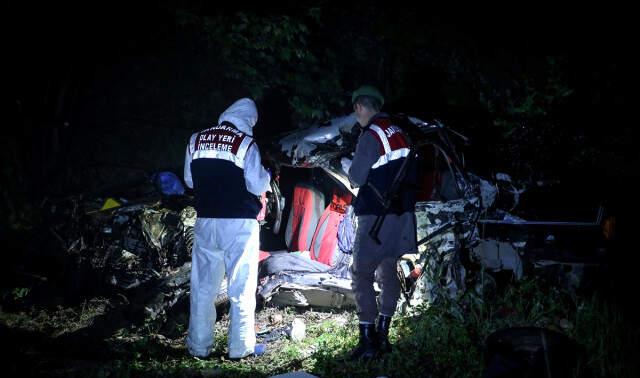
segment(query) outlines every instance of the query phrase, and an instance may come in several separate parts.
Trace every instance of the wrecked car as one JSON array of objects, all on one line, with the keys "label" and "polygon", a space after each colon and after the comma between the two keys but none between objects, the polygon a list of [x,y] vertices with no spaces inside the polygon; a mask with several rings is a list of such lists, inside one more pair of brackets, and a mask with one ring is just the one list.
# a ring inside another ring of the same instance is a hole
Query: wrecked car
[{"label": "wrecked car", "polygon": [[[350,287],[349,267],[357,223],[350,206],[352,198],[357,195],[357,190],[350,187],[347,175],[350,159],[355,149],[359,129],[353,114],[287,134],[275,143],[280,149],[271,153],[284,167],[281,173],[280,193],[290,193],[289,206],[282,206],[283,197],[273,198],[271,202],[282,210],[271,216],[274,225],[282,224],[281,217],[288,216],[284,236],[288,250],[298,252],[297,260],[308,258],[314,265],[295,269],[287,269],[292,263],[276,264],[265,261],[259,292],[263,300],[284,305],[334,307],[355,304]],[[418,253],[404,255],[397,267],[404,290],[399,306],[405,308],[438,297],[443,286],[452,295],[464,289],[465,273],[457,252],[474,241],[476,226],[482,207],[482,202],[479,182],[465,171],[462,160],[452,138],[467,139],[434,121],[430,123],[400,115],[417,150],[419,173],[416,212],[416,235],[418,242]],[[296,175],[295,170],[310,170],[308,177],[299,181],[286,180],[284,175]],[[277,254],[269,259],[281,260],[293,258]]]},{"label": "wrecked car", "polygon": [[[497,282],[493,274],[506,272],[512,280],[538,272],[552,274],[566,286],[578,288],[590,266],[597,265],[603,253],[603,209],[593,222],[567,222],[527,221],[513,214],[525,189],[504,173],[490,181],[474,175],[466,169],[461,147],[468,139],[437,121],[428,122],[400,115],[417,150],[419,173],[416,210],[417,253],[406,253],[398,262],[398,274],[402,289],[398,307],[399,311],[409,311],[421,303],[430,303],[444,297],[453,298],[472,288],[482,293]],[[264,305],[344,309],[355,305],[349,268],[357,223],[350,204],[358,192],[349,185],[346,172],[358,138],[355,115],[347,115],[319,125],[313,125],[276,137],[265,154],[280,166],[279,174],[272,179],[270,191],[262,196],[263,209],[258,220],[262,223],[258,299]],[[115,290],[133,304],[145,318],[161,321],[173,307],[188,300],[191,250],[196,213],[178,175],[165,172],[152,176],[153,186],[137,199],[115,197],[95,199],[72,198],[63,203],[50,203],[51,231],[63,250],[77,262],[93,267],[92,280]],[[576,240],[596,251],[587,257],[571,253],[565,240]],[[221,305],[227,301],[224,279],[216,304]]]},{"label": "wrecked car", "polygon": [[[416,118],[399,115],[417,150],[419,173],[416,210],[417,253],[406,253],[398,262],[398,275],[403,287],[397,309],[404,311],[424,302],[434,302],[440,297],[455,298],[471,287],[481,294],[497,285],[494,273],[506,273],[509,279],[519,279],[526,275],[553,273],[556,282],[569,289],[577,289],[584,281],[586,269],[603,263],[606,241],[603,232],[604,210],[601,206],[593,221],[528,221],[513,214],[527,188],[525,184],[516,182],[507,174],[499,173],[489,181],[466,170],[462,148],[468,142],[467,138],[437,121],[426,122]],[[277,305],[329,307],[337,308],[355,303],[350,287],[349,267],[357,223],[349,204],[358,191],[350,187],[347,175],[350,159],[354,152],[359,130],[354,114],[332,119],[324,124],[308,126],[277,138],[269,155],[283,166],[276,190],[269,193],[268,210],[264,227],[285,238],[287,253],[277,252],[263,263],[260,277],[259,298]],[[284,233],[280,228],[284,218],[286,222]]]}]

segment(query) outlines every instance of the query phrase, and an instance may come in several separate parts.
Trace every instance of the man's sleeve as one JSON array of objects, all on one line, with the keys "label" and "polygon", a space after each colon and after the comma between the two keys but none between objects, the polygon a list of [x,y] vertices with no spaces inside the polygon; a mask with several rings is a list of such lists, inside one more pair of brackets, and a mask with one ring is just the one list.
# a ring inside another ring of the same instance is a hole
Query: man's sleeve
[{"label": "man's sleeve", "polygon": [[186,149],[184,168],[184,179],[185,183],[189,188],[193,189],[193,183],[191,169],[192,154],[191,151],[191,142],[195,135],[193,135],[190,139]]},{"label": "man's sleeve", "polygon": [[270,182],[271,178],[269,172],[261,165],[261,159],[258,147],[255,143],[252,143],[245,156],[244,165],[244,176],[247,189],[250,193],[258,196],[267,191],[270,190]]},{"label": "man's sleeve", "polygon": [[379,143],[375,136],[369,132],[364,132],[362,136],[359,138],[349,172],[349,179],[353,187],[357,188],[365,185],[370,169],[380,157],[379,152]]}]

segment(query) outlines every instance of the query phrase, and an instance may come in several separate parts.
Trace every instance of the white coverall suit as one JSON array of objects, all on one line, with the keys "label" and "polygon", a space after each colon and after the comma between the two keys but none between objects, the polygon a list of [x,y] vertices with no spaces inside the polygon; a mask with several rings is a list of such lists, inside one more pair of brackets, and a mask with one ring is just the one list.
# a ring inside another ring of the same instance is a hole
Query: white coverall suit
[{"label": "white coverall suit", "polygon": [[253,354],[256,341],[254,325],[259,248],[259,225],[256,219],[257,197],[269,189],[270,175],[262,166],[259,151],[251,135],[258,116],[254,102],[246,97],[235,102],[220,116],[218,125],[192,135],[186,153],[184,169],[185,183],[195,191],[197,217],[192,258],[189,329],[186,344],[189,351],[194,356],[207,357],[214,347],[214,328],[216,317],[215,300],[226,271],[228,282],[228,294],[230,301],[230,320],[228,344],[230,358],[240,358]]}]

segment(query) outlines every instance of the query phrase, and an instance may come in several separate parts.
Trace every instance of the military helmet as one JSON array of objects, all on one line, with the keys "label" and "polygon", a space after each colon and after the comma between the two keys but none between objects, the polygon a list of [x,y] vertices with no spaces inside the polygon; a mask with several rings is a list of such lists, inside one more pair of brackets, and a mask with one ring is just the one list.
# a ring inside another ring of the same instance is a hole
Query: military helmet
[{"label": "military helmet", "polygon": [[354,91],[352,95],[352,104],[356,104],[355,103],[358,97],[363,96],[367,96],[371,97],[375,99],[379,102],[381,107],[384,105],[384,98],[380,91],[376,88],[372,86],[368,85],[363,85]]}]

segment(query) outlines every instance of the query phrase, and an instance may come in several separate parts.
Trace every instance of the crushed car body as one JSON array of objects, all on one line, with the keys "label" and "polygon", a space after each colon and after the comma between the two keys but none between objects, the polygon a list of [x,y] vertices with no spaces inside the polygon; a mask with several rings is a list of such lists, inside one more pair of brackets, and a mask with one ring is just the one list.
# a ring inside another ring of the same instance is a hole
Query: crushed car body
[{"label": "crushed car body", "polygon": [[[464,166],[464,157],[454,141],[468,142],[467,138],[436,121],[428,122],[412,117],[401,116],[409,126],[410,137],[418,148],[420,160],[420,184],[416,214],[417,253],[404,254],[398,263],[398,272],[403,288],[398,306],[400,310],[408,310],[423,302],[433,302],[440,296],[456,297],[472,287],[479,290],[478,286],[496,284],[490,273],[507,272],[512,280],[554,269],[556,282],[568,289],[577,289],[584,281],[585,267],[602,264],[605,242],[602,236],[602,207],[595,220],[583,222],[549,221],[545,220],[528,221],[510,213],[518,208],[522,196],[526,196],[527,186],[513,181],[508,174],[498,173],[491,181],[470,173]],[[358,135],[355,116],[350,114],[319,125],[313,125],[284,135],[275,142],[277,149],[271,153],[282,165],[298,169],[320,169],[322,173],[315,181],[331,181],[330,189],[324,189],[326,201],[310,199],[311,207],[331,207],[337,193],[358,194],[349,184],[347,173]],[[301,306],[340,307],[350,299],[313,301],[304,294],[316,289],[330,290],[344,296],[348,281],[335,289],[329,282],[349,279],[350,249],[348,243],[338,243],[334,252],[337,257],[327,264],[331,267],[324,272],[286,271],[286,284],[274,284],[271,279],[283,280],[277,271],[265,272],[261,278],[261,297],[276,304]],[[348,207],[334,236],[340,241],[352,237],[358,225]],[[587,240],[591,247],[583,254],[557,242],[568,235],[570,241]],[[290,232],[286,235],[289,251],[310,251],[309,260],[319,260],[312,244],[290,243]],[[293,197],[288,216],[291,223],[299,201],[294,197],[300,186],[316,191],[327,183],[309,187],[309,183],[294,183]],[[311,235],[318,219],[311,217],[306,224]]]},{"label": "crushed car body", "polygon": [[[400,116],[409,127],[409,134],[418,151],[419,181],[416,209],[416,237],[419,251],[409,251],[398,260],[398,275],[402,288],[398,310],[409,311],[422,303],[431,303],[444,296],[454,298],[471,289],[482,291],[496,283],[491,274],[507,273],[512,280],[539,273],[553,276],[559,284],[575,289],[583,283],[590,267],[601,265],[604,252],[602,236],[603,211],[591,222],[528,221],[512,214],[528,191],[504,173],[490,180],[474,175],[465,168],[459,142],[467,143],[465,137],[436,121],[426,122],[412,117]],[[357,223],[350,203],[358,192],[349,185],[347,171],[358,139],[354,114],[290,132],[275,139],[267,153],[281,168],[262,199],[264,208],[259,220],[262,225],[258,299],[265,305],[340,309],[355,306],[350,274],[351,256]],[[78,263],[91,265],[100,281],[137,305],[146,318],[161,320],[178,302],[188,300],[191,251],[196,214],[189,193],[185,193],[171,174],[153,175],[163,179],[153,195],[143,200],[70,198],[64,203],[50,203],[52,220],[50,230],[64,251]],[[587,244],[596,252],[581,256],[569,245],[577,240],[579,248]],[[224,304],[227,300],[224,286],[215,304]],[[277,249],[270,248],[267,239],[282,241]]]},{"label": "crushed car body", "polygon": [[[402,308],[415,305],[425,300],[434,300],[437,295],[434,282],[443,282],[452,295],[464,288],[464,269],[457,259],[457,251],[464,245],[471,245],[477,237],[475,226],[481,211],[482,203],[479,183],[464,170],[459,156],[450,138],[461,136],[448,130],[439,122],[428,123],[412,117],[403,117],[411,126],[410,135],[418,149],[420,176],[419,201],[416,206],[418,253],[403,256],[399,264],[399,274],[403,284]],[[336,196],[346,193],[357,195],[357,189],[352,189],[348,182],[347,172],[357,140],[358,129],[354,114],[336,118],[327,123],[298,130],[283,137],[276,143],[281,149],[274,154],[282,165],[301,169],[318,168],[324,173],[325,180],[333,183],[333,198],[327,206],[322,199],[322,195],[311,195],[306,205],[322,203],[329,211]],[[298,305],[305,305],[309,303],[299,282],[312,273],[298,272],[295,279],[297,287],[269,285],[270,290],[266,290],[263,282],[261,297],[280,304],[279,296],[293,297],[292,291],[297,292]],[[353,236],[357,227],[357,221],[348,208],[335,231],[334,239],[343,240]],[[348,266],[350,257],[338,257],[325,274],[332,279],[344,280],[350,278]],[[295,197],[305,183],[295,183],[289,221],[296,215],[296,206],[300,203]],[[333,290],[343,295],[348,283],[333,289],[327,287],[326,277],[309,286]],[[333,254],[350,256],[352,245],[343,243],[337,245]],[[313,252],[314,246],[299,243],[294,246],[311,251],[310,260],[316,260],[320,257]],[[318,224],[312,213],[307,224]],[[315,303],[316,306],[328,306],[324,303]],[[341,273],[331,275],[332,269]],[[269,277],[262,277],[262,281],[269,281]],[[306,189],[313,191],[313,187]]]}]

